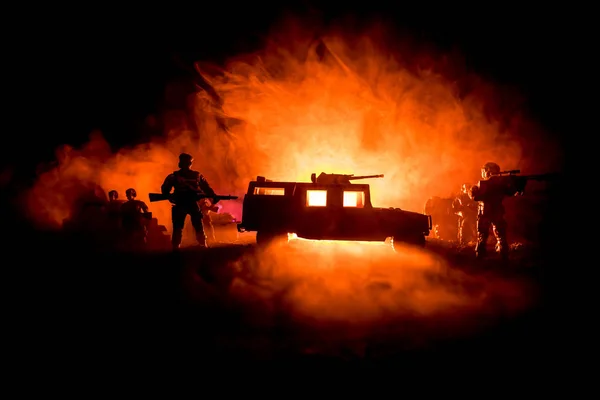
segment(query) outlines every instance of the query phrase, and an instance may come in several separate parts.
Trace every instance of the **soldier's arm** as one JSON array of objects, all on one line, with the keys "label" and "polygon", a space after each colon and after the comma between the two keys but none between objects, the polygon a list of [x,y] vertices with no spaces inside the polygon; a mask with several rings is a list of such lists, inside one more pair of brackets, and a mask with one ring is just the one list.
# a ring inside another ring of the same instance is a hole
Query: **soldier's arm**
[{"label": "soldier's arm", "polygon": [[480,195],[480,190],[479,186],[475,185],[473,185],[468,192],[468,195],[471,200],[477,201],[480,199],[478,199]]},{"label": "soldier's arm", "polygon": [[145,202],[141,201],[140,204],[140,206],[143,212],[146,213],[149,211],[149,208]]},{"label": "soldier's arm", "polygon": [[452,209],[456,212],[461,210],[462,206],[460,199],[461,198],[456,197],[452,202]]},{"label": "soldier's arm", "polygon": [[174,186],[174,182],[175,178],[173,174],[169,174],[165,179],[161,187],[161,193],[167,195],[165,194],[170,194],[170,193]]},{"label": "soldier's arm", "polygon": [[199,179],[199,186],[203,193],[212,198],[216,196],[215,192],[214,191],[211,187],[208,182],[204,176],[200,174]]}]

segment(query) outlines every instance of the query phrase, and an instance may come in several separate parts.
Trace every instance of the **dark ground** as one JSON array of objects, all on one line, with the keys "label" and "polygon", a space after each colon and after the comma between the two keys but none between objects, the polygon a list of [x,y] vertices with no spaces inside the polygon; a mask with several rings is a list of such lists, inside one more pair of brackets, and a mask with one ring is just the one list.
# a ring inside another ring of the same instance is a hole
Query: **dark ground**
[{"label": "dark ground", "polygon": [[[83,243],[65,240],[57,233],[28,236],[19,255],[8,267],[9,277],[14,271],[19,279],[4,279],[10,298],[10,324],[5,328],[20,346],[18,363],[25,369],[33,360],[38,367],[51,369],[58,359],[69,373],[77,374],[77,370],[100,371],[109,364],[112,371],[132,369],[152,371],[204,366],[232,371],[299,371],[319,373],[337,370],[392,370],[398,373],[445,375],[501,372],[516,377],[525,374],[552,374],[563,369],[561,354],[565,351],[557,340],[557,309],[553,308],[552,263],[536,254],[513,251],[511,266],[501,267],[496,261],[474,264],[471,251],[459,252],[432,240],[428,243],[429,251],[451,262],[432,269],[417,270],[408,263],[389,264],[396,256],[386,247],[381,263],[386,265],[389,280],[362,282],[364,293],[398,289],[407,298],[407,306],[396,305],[380,316],[364,319],[345,308],[338,318],[319,314],[317,307],[302,313],[292,291],[315,278],[298,272],[278,276],[266,273],[259,264],[266,256],[250,244],[234,245],[201,251],[188,249],[178,254],[169,253],[140,255],[86,251]],[[441,288],[446,294],[464,297],[467,303],[430,312],[411,305],[418,291],[433,296]],[[315,256],[315,250],[300,248],[276,261],[284,270],[290,258],[308,257],[302,269],[318,268],[328,259]],[[352,256],[354,260],[369,256],[336,253],[333,257],[341,262]],[[322,274],[323,279],[350,280],[353,276]],[[359,294],[350,309],[362,307],[367,298]],[[370,263],[364,269],[378,269],[377,263]],[[308,290],[323,291],[319,283]],[[340,292],[339,297],[353,299],[346,293]],[[405,279],[414,280],[409,286],[403,283]]]}]

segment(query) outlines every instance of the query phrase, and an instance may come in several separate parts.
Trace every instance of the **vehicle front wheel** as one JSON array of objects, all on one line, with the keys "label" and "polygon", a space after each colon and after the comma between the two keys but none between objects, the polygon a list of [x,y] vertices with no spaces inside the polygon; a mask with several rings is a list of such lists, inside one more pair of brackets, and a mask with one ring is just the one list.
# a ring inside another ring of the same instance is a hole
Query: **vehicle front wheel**
[{"label": "vehicle front wheel", "polygon": [[409,245],[420,247],[424,247],[426,243],[425,237],[422,233],[418,235],[397,235],[393,237],[391,241],[392,247],[394,251],[398,251],[402,246]]},{"label": "vehicle front wheel", "polygon": [[278,242],[288,242],[288,235],[287,233],[264,231],[257,231],[256,237],[256,241],[258,246],[266,246],[271,243]]}]

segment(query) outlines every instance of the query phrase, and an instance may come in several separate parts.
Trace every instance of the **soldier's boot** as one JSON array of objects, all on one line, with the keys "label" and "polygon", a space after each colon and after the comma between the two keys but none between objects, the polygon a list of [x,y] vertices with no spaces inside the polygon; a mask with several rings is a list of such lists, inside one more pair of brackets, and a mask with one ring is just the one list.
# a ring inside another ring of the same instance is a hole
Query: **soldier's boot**
[{"label": "soldier's boot", "polygon": [[487,236],[479,234],[477,238],[475,249],[476,258],[481,259],[485,257],[486,256],[486,252]]},{"label": "soldier's boot", "polygon": [[208,248],[207,239],[205,234],[203,233],[205,232],[197,232],[196,234],[196,238],[198,245],[198,247],[203,248]]},{"label": "soldier's boot", "polygon": [[206,242],[209,247],[217,242],[216,237],[214,233],[214,230],[209,230],[210,234],[206,234]]},{"label": "soldier's boot", "polygon": [[183,230],[178,230],[174,229],[173,231],[172,238],[171,242],[173,251],[175,251],[179,250],[182,240]]},{"label": "soldier's boot", "polygon": [[475,249],[475,254],[477,259],[481,259],[485,258],[486,254],[486,249],[485,245],[482,245],[478,242]]},{"label": "soldier's boot", "polygon": [[508,261],[509,256],[508,245],[505,240],[501,239],[499,240],[498,240],[495,247],[495,251],[500,254],[500,259],[504,262]]},{"label": "soldier's boot", "polygon": [[209,245],[216,243],[216,238],[215,233],[214,226],[212,223],[211,217],[209,215],[205,215],[202,220],[202,230],[204,231],[205,239]]},{"label": "soldier's boot", "polygon": [[143,250],[147,249],[147,236],[146,231],[142,230],[136,232],[136,236],[135,245],[137,250]]}]

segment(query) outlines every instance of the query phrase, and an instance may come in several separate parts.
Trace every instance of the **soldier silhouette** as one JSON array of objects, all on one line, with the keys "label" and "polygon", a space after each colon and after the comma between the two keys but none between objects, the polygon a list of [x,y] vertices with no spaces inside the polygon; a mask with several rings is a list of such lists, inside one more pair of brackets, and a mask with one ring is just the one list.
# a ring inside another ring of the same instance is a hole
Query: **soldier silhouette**
[{"label": "soldier silhouette", "polygon": [[166,195],[171,193],[171,190],[174,190],[171,200],[173,204],[172,209],[172,218],[173,230],[171,243],[174,250],[179,249],[182,239],[182,235],[186,216],[189,215],[196,234],[196,239],[200,247],[207,248],[206,237],[203,225],[203,215],[201,207],[198,200],[198,194],[204,194],[213,200],[213,205],[217,202],[215,193],[203,175],[198,172],[191,169],[193,161],[193,157],[185,152],[179,155],[179,170],[168,175],[165,179],[161,187],[161,192]]},{"label": "soldier silhouette", "polygon": [[137,195],[135,189],[129,187],[126,192],[127,201],[121,205],[121,223],[124,238],[128,247],[138,249],[144,247],[146,243],[147,231],[146,225],[147,221],[145,214],[148,214],[148,207],[145,202],[136,199]]},{"label": "soldier silhouette", "polygon": [[119,200],[119,196],[117,190],[109,190],[108,195],[109,201],[106,208],[107,212],[109,228],[111,236],[110,239],[112,245],[118,245],[121,241],[122,226],[121,225],[121,207],[124,202],[123,200]]},{"label": "soldier silhouette", "polygon": [[207,238],[210,242],[215,243],[217,241],[215,233],[215,229],[211,217],[211,213],[218,213],[221,209],[221,205],[212,204],[209,199],[202,199],[200,203],[201,210],[203,214],[203,225]]},{"label": "soldier silhouette", "polygon": [[118,200],[118,192],[116,190],[112,190],[108,192],[109,201],[114,201]]},{"label": "soldier silhouette", "polygon": [[476,225],[478,206],[477,202],[470,198],[468,192],[471,186],[468,184],[463,184],[461,187],[461,193],[453,200],[452,207],[454,214],[458,216],[458,228],[457,237],[459,245],[465,245],[469,242],[477,237],[476,229]]},{"label": "soldier silhouette", "polygon": [[497,163],[491,162],[484,164],[481,170],[482,180],[478,185],[472,186],[469,192],[469,197],[478,202],[477,231],[477,241],[475,249],[477,258],[485,257],[486,251],[486,246],[489,235],[490,227],[496,239],[496,244],[495,248],[496,252],[500,253],[502,260],[508,260],[507,224],[504,217],[505,211],[503,203],[504,198],[510,196],[518,195],[520,193],[514,188],[506,185],[501,176],[497,176],[501,171],[500,167]]}]

